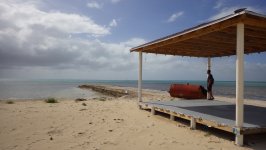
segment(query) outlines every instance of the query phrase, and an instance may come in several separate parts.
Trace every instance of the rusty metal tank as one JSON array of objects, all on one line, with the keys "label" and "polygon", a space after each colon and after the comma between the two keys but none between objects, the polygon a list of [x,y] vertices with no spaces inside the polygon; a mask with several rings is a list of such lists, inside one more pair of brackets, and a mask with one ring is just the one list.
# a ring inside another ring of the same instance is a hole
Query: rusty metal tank
[{"label": "rusty metal tank", "polygon": [[203,86],[199,85],[182,84],[172,84],[170,87],[169,92],[172,97],[182,98],[187,99],[206,99],[207,97],[207,92],[205,88]]}]

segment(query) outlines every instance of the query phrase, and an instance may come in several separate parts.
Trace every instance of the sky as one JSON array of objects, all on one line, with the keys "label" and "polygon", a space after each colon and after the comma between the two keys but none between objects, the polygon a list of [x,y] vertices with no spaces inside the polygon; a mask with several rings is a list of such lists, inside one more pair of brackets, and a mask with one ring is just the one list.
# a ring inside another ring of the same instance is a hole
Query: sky
[{"label": "sky", "polygon": [[[0,0],[0,80],[13,79],[79,79],[102,80],[136,80],[138,77],[138,53],[130,53],[130,48],[186,29],[233,13],[235,9],[243,8],[263,14],[266,14],[266,1],[260,0],[176,0]],[[151,54],[143,54],[143,80],[205,80],[206,77],[207,59],[203,58],[157,55]],[[253,54],[245,55],[245,80],[254,81],[266,81],[266,52],[258,54]],[[228,81],[235,80],[235,56],[212,59],[212,70],[215,80]]]}]

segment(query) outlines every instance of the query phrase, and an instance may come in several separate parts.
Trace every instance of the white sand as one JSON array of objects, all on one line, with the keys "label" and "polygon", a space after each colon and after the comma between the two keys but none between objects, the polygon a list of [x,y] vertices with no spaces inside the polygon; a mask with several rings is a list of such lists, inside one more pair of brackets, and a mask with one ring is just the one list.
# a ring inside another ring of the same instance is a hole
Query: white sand
[{"label": "white sand", "polygon": [[[199,130],[190,130],[189,127],[178,122],[173,122],[166,118],[159,116],[151,116],[149,111],[138,110],[136,102],[136,98],[129,98],[123,97],[105,101],[94,100],[90,100],[83,102],[75,102],[74,100],[65,100],[55,104],[49,104],[42,101],[30,101],[16,102],[13,104],[7,104],[4,102],[0,102],[0,149],[3,150],[55,150],[80,149],[99,150],[106,149],[125,150],[150,149],[154,150],[169,149],[233,149],[262,149],[266,147],[266,138],[253,139],[255,143],[251,146],[239,147],[234,145],[234,141],[226,138],[220,133],[216,136],[205,131]],[[87,106],[82,106],[84,102]]]}]

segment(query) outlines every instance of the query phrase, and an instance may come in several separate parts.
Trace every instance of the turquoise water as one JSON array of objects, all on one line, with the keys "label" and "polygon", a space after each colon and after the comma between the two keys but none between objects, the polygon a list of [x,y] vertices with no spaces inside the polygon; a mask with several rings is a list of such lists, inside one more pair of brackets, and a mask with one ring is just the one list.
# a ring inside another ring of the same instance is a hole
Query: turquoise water
[{"label": "turquoise water", "polygon": [[[89,90],[85,90],[77,88],[80,84],[107,84],[119,86],[130,87],[137,87],[137,80],[65,80],[59,79],[61,80],[36,80],[14,81],[8,80],[4,81],[0,81],[0,99],[37,99],[50,97],[63,98],[85,98],[94,97],[98,94]],[[149,89],[153,89],[167,91],[172,83],[186,83],[202,85],[206,87],[206,81],[201,81],[181,80],[183,81],[175,80],[143,80],[143,88]],[[245,98],[262,100],[266,100],[266,82],[258,82],[247,81],[245,84]],[[220,95],[230,97],[235,97],[235,81],[215,81],[213,89],[215,95]]]}]

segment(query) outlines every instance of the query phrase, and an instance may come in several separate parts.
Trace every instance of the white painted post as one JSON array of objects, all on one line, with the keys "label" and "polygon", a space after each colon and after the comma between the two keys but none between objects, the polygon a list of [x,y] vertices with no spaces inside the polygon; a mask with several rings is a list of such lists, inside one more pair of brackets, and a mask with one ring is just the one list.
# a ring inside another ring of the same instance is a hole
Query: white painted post
[{"label": "white painted post", "polygon": [[196,130],[196,119],[193,117],[191,117],[190,120],[190,129],[194,130],[195,128]]},{"label": "white painted post", "polygon": [[175,117],[171,112],[170,115],[170,120],[175,121]]},{"label": "white painted post", "polygon": [[138,82],[138,103],[141,102],[142,102],[142,53],[140,50],[139,55],[139,67]]},{"label": "white painted post", "polygon": [[[244,94],[243,95],[244,89],[244,24],[242,23],[238,23],[237,26],[237,45],[236,50],[237,48],[236,57],[236,127],[238,131],[240,131],[240,130],[243,125],[243,118],[244,106],[243,102]],[[243,135],[239,132],[236,134],[235,143],[237,145],[242,146],[243,144]]]},{"label": "white painted post", "polygon": [[151,110],[151,114],[154,115],[156,114],[155,107],[152,107]]},{"label": "white painted post", "polygon": [[207,70],[211,70],[211,59],[212,58],[208,57],[208,61]]},{"label": "white painted post", "polygon": [[[207,70],[211,70],[211,58],[209,56],[208,59]],[[210,93],[208,91],[207,93],[207,99],[211,98],[210,97]]]}]

